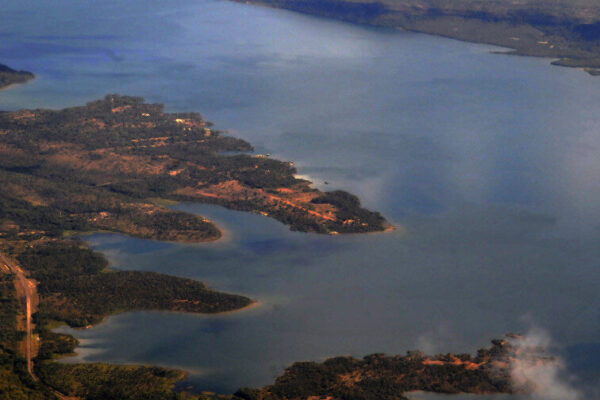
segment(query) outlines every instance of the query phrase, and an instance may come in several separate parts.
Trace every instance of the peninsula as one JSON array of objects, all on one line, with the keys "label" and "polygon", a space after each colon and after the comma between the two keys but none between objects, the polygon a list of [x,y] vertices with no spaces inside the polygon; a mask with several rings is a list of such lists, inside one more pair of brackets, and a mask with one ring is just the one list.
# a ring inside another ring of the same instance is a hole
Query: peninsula
[{"label": "peninsula", "polygon": [[110,95],[105,98],[83,106],[60,110],[24,110],[0,114],[0,175],[5,189],[0,195],[0,234],[5,238],[37,239],[43,237],[58,237],[68,230],[79,231],[107,230],[149,239],[194,242],[218,239],[221,234],[215,225],[201,217],[170,210],[151,199],[212,203],[235,209],[260,213],[274,218],[299,231],[323,233],[356,233],[386,230],[386,220],[378,213],[363,209],[357,197],[342,191],[324,192],[311,188],[310,182],[295,177],[296,170],[291,163],[251,154],[252,146],[243,140],[227,136],[216,130],[198,113],[165,114],[161,104],[145,104],[142,98]]},{"label": "peninsula", "polygon": [[214,291],[198,281],[150,272],[112,270],[102,255],[91,250],[77,237],[77,233],[99,231],[116,232],[147,239],[183,242],[200,242],[216,240],[222,237],[218,227],[203,217],[173,210],[163,205],[175,201],[205,202],[273,217],[296,230],[328,234],[382,231],[390,227],[379,213],[362,208],[357,197],[344,191],[322,192],[311,187],[310,182],[296,178],[292,163],[250,154],[252,145],[215,129],[197,113],[165,113],[162,104],[146,104],[141,98],[116,95],[110,95],[84,106],[58,110],[24,110],[0,113],[0,179],[3,185],[0,197],[0,395],[16,400],[69,398],[102,399],[178,399],[199,397],[173,392],[174,384],[185,376],[184,372],[154,367],[89,364],[65,365],[53,361],[57,356],[72,353],[77,345],[76,338],[51,331],[56,324],[65,323],[73,327],[88,327],[115,313],[139,310],[158,310],[200,313],[215,313],[239,310],[254,304],[248,297]]},{"label": "peninsula", "polygon": [[405,394],[412,391],[424,391],[451,394],[465,393],[482,394],[525,394],[535,390],[533,383],[525,380],[516,382],[512,377],[516,367],[539,368],[558,362],[545,354],[545,349],[530,345],[519,335],[509,334],[504,340],[493,340],[490,348],[478,350],[476,357],[469,354],[446,354],[428,357],[419,351],[409,352],[405,355],[391,356],[375,354],[359,359],[351,357],[335,357],[321,363],[311,362],[296,363],[289,368],[273,384],[260,389],[241,389],[234,396],[246,400],[294,400],[393,399],[406,399]]},{"label": "peninsula", "polygon": [[357,23],[375,26],[397,28],[452,38],[465,41],[490,44],[515,49],[509,54],[555,58],[553,64],[581,68],[594,75],[600,75],[600,6],[596,0],[521,0],[517,1],[501,0],[455,0],[451,1],[433,0],[244,0],[245,3],[258,4]]},{"label": "peninsula", "polygon": [[30,80],[34,79],[35,76],[30,72],[24,71],[18,71],[11,68],[5,65],[0,64],[0,89],[2,89],[15,84],[20,84],[28,82]]}]

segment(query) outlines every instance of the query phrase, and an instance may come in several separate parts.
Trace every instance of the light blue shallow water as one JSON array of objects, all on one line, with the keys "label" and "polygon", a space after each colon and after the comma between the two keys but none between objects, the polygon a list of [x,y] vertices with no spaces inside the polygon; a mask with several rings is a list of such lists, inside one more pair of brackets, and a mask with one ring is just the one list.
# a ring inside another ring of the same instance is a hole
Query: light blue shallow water
[{"label": "light blue shallow water", "polygon": [[428,351],[472,351],[507,332],[527,330],[532,323],[548,331],[566,355],[573,373],[597,377],[600,330],[599,254],[600,190],[600,81],[576,70],[548,66],[548,60],[491,55],[488,47],[402,32],[367,28],[275,10],[213,0],[186,1],[74,2],[63,0],[47,3],[40,0],[7,5],[0,19],[0,62],[38,73],[36,82],[0,93],[0,109],[69,106],[92,100],[111,92],[144,96],[173,110],[198,110],[220,127],[255,144],[258,150],[292,161],[322,189],[341,188],[358,194],[368,207],[379,210],[402,229],[392,233],[343,237],[327,237],[289,232],[285,226],[261,216],[228,211],[213,206],[183,205],[177,207],[210,216],[231,231],[228,242],[193,246],[149,242],[115,235],[97,235],[88,240],[118,268],[152,270],[201,279],[217,289],[246,294],[260,301],[261,306],[248,312],[212,317],[151,312],[120,314],[89,330],[74,332],[83,341],[77,360],[146,363],[176,366],[192,371],[189,381],[202,388],[223,391],[269,383],[290,362],[342,354],[399,353],[419,347]]}]

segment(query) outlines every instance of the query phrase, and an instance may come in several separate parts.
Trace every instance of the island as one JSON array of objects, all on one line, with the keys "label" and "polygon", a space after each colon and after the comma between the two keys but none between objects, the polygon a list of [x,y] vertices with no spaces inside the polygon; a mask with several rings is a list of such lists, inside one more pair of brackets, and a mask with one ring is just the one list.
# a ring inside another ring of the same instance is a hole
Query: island
[{"label": "island", "polygon": [[34,79],[35,75],[30,72],[26,71],[18,71],[11,68],[5,65],[0,64],[0,90],[16,84],[22,84]]},{"label": "island", "polygon": [[525,0],[519,1],[455,0],[451,1],[429,0],[243,0],[244,3],[257,4],[368,25],[395,28],[447,37],[465,41],[490,44],[510,48],[509,54],[555,58],[552,64],[581,68],[593,75],[600,75],[600,6],[596,0]]}]

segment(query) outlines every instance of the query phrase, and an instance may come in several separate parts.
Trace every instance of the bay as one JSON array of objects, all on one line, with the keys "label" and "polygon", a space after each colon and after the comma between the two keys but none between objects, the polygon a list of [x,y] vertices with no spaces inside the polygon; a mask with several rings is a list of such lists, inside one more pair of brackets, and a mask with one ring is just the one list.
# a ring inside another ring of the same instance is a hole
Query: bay
[{"label": "bay", "polygon": [[8,4],[0,19],[0,59],[7,65],[36,72],[38,80],[0,93],[0,109],[73,106],[114,92],[145,96],[149,101],[165,103],[169,111],[200,111],[221,128],[256,145],[256,151],[291,161],[321,189],[344,189],[359,195],[367,207],[379,210],[401,229],[391,233],[340,237],[328,237],[290,232],[286,227],[265,217],[188,203],[177,208],[209,216],[228,229],[230,239],[217,243],[191,246],[143,241],[116,235],[96,235],[88,241],[106,254],[115,268],[156,271],[200,279],[217,289],[246,294],[261,302],[256,309],[217,317],[152,312],[120,314],[86,331],[70,331],[83,340],[77,357],[67,361],[102,361],[176,366],[191,371],[189,382],[200,388],[223,392],[270,383],[289,363],[343,354],[400,353],[417,348],[432,352],[473,351],[505,333],[539,327],[549,333],[575,375],[597,380],[600,324],[599,261],[600,177],[600,80],[573,69],[551,67],[548,60],[490,54],[495,48],[393,30],[368,28],[276,10],[216,0],[183,1],[29,1]]}]

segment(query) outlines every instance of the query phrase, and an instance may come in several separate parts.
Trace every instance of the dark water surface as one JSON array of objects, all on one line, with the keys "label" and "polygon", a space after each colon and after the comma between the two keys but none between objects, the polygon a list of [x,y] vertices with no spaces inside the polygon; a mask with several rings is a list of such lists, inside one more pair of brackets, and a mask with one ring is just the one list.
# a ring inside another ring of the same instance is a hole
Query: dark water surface
[{"label": "dark water surface", "polygon": [[222,128],[255,144],[258,151],[296,162],[300,174],[309,175],[317,186],[328,189],[341,188],[358,194],[367,206],[380,211],[402,228],[392,233],[330,237],[296,233],[268,218],[200,205],[179,205],[179,209],[208,215],[230,231],[227,241],[203,245],[175,245],[138,240],[116,235],[95,235],[88,240],[106,254],[115,268],[156,271],[201,279],[214,288],[249,295],[261,303],[253,310],[218,317],[150,312],[120,314],[91,329],[74,332],[83,342],[76,360],[145,363],[180,367],[191,371],[190,381],[201,388],[227,392],[242,386],[266,385],[291,362],[343,354],[400,353],[417,347],[430,352],[471,351],[508,332],[527,331],[533,324],[549,332],[569,363],[571,373],[597,380],[600,339],[600,111],[600,80],[576,70],[548,66],[549,60],[492,55],[489,47],[403,32],[367,28],[275,10],[213,0],[183,1],[35,1],[7,4],[0,18],[0,61],[14,67],[33,71],[40,77],[32,83],[0,93],[0,109],[71,106],[95,99],[111,92],[143,96],[174,111],[197,110]]}]

